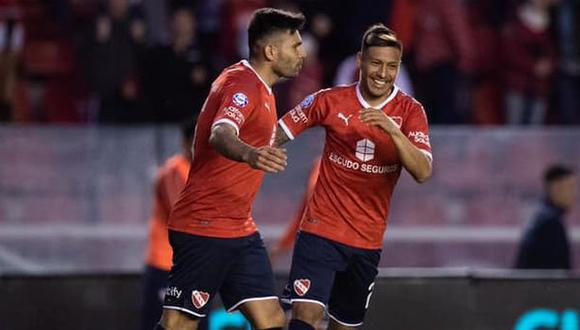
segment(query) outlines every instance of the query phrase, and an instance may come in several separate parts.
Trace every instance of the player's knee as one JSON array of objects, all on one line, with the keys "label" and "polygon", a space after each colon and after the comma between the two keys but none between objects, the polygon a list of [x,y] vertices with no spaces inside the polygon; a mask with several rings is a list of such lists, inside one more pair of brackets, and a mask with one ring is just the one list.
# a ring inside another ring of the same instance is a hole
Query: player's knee
[{"label": "player's knee", "polygon": [[323,318],[324,312],[324,308],[318,304],[310,303],[294,303],[292,310],[292,318],[306,322],[314,326]]},{"label": "player's knee", "polygon": [[196,330],[197,328],[198,320],[193,318],[186,314],[180,311],[164,309],[161,320],[159,324],[160,328],[158,329],[169,330]]},{"label": "player's knee", "polygon": [[274,329],[283,327],[286,321],[284,311],[280,308],[273,308],[268,311],[267,315],[260,320],[256,320],[255,328],[261,330]]}]

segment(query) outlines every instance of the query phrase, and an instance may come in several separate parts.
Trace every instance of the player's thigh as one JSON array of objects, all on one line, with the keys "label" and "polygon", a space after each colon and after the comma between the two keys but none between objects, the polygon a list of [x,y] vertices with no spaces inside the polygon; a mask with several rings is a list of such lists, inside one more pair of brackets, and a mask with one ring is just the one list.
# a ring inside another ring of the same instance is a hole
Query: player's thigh
[{"label": "player's thigh", "polygon": [[168,309],[164,309],[160,322],[164,329],[169,330],[198,330],[199,319],[188,314],[182,312],[178,310]]},{"label": "player's thigh", "polygon": [[268,299],[264,300],[256,300],[248,301],[240,305],[239,309],[247,319],[248,319],[255,329],[265,329],[283,327],[286,322],[285,315],[281,307],[278,299]]},{"label": "player's thigh", "polygon": [[202,318],[208,315],[210,302],[218,292],[235,257],[237,239],[224,239],[198,236],[185,233],[170,231],[170,239],[173,250],[173,265],[168,278],[168,285],[165,296],[164,309],[174,310],[188,314],[192,317]]},{"label": "player's thigh", "polygon": [[278,297],[275,291],[275,281],[270,262],[263,242],[259,234],[256,233],[243,239],[235,258],[225,278],[220,292],[223,303],[228,311],[233,311],[239,308],[248,317],[255,327],[261,328],[263,325],[274,324],[273,326],[281,326],[284,322],[284,315],[279,303]]},{"label": "player's thigh", "polygon": [[374,287],[374,283],[378,270],[378,266],[381,250],[366,250],[352,258],[351,262],[346,270],[337,273],[328,306],[328,313],[330,318],[338,324],[347,327],[354,327],[359,326],[363,323],[366,312],[368,308]]},{"label": "player's thigh", "polygon": [[289,302],[293,304],[300,303],[307,303],[304,308],[293,309],[293,317],[302,316],[310,310],[314,310],[314,308],[308,308],[313,304],[317,304],[324,309],[329,300],[336,272],[346,268],[347,261],[337,244],[321,237],[307,233],[301,231],[295,245],[289,279],[283,295],[284,302]]}]

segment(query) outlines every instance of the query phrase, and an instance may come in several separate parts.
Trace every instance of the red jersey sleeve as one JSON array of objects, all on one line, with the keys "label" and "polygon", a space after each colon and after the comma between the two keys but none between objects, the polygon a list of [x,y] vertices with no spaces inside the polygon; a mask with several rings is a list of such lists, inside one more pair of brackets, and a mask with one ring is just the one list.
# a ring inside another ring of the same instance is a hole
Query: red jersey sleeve
[{"label": "red jersey sleeve", "polygon": [[278,122],[279,125],[290,139],[292,140],[304,130],[306,129],[320,124],[324,118],[325,112],[324,101],[322,100],[323,96],[321,93],[316,93],[306,97],[301,103],[291,110],[286,113]]},{"label": "red jersey sleeve", "polygon": [[408,116],[401,129],[410,142],[424,152],[431,161],[433,160],[429,136],[429,128],[426,114],[422,106],[417,103],[412,103]]},{"label": "red jersey sleeve", "polygon": [[258,103],[258,95],[257,91],[248,86],[238,83],[230,83],[232,84],[227,84],[223,87],[220,104],[217,111],[212,124],[212,129],[216,124],[226,123],[232,126],[236,129],[236,133],[239,135],[240,128],[244,125],[244,123]]}]

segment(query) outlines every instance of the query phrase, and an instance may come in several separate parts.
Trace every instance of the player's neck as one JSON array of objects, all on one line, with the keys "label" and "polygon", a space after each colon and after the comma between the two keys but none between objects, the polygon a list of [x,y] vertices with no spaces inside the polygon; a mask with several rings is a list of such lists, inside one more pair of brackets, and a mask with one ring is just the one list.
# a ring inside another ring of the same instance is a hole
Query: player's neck
[{"label": "player's neck", "polygon": [[274,73],[270,67],[266,63],[262,61],[258,61],[254,59],[250,59],[248,62],[254,70],[259,76],[268,86],[272,87],[280,78],[279,76]]},{"label": "player's neck", "polygon": [[369,105],[373,107],[377,107],[384,103],[391,95],[392,94],[394,90],[394,86],[392,86],[389,92],[382,96],[376,97],[371,95],[366,88],[364,88],[359,82],[358,87],[360,92],[363,98]]}]

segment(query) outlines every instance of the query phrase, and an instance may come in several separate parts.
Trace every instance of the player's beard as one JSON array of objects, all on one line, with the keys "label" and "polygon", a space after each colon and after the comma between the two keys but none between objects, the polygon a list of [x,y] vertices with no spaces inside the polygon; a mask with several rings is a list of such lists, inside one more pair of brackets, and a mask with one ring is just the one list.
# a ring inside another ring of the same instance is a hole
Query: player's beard
[{"label": "player's beard", "polygon": [[295,62],[291,64],[291,61],[285,61],[278,67],[274,67],[274,71],[279,77],[284,78],[293,78],[297,76],[302,68],[304,60],[300,59]]}]

